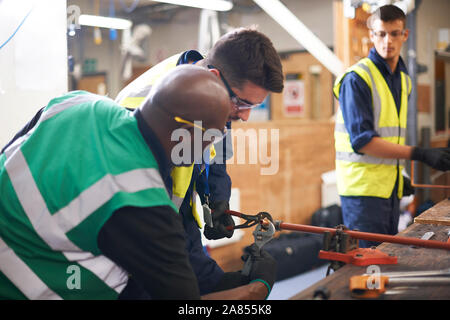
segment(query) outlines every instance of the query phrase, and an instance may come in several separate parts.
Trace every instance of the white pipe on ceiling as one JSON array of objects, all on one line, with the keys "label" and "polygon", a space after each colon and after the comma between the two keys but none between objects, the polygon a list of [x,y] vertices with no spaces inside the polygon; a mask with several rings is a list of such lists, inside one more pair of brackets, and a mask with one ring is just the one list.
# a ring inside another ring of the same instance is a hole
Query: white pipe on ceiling
[{"label": "white pipe on ceiling", "polygon": [[337,76],[341,75],[344,70],[344,66],[341,60],[316,36],[286,7],[278,0],[252,0],[257,4],[270,16],[279,24],[297,41],[332,73],[337,77]]}]

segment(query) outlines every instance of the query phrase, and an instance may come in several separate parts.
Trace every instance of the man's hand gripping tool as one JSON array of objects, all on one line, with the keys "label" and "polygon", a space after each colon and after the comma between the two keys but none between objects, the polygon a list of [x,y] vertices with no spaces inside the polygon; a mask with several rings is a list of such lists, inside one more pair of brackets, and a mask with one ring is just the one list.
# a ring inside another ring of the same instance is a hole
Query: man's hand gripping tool
[{"label": "man's hand gripping tool", "polygon": [[[267,242],[271,240],[276,230],[272,218],[269,213],[265,212],[261,212],[254,216],[249,216],[245,215],[245,217],[242,216],[240,217],[247,220],[247,222],[241,225],[237,226],[238,228],[243,226],[248,227],[257,224],[256,228],[253,232],[254,239],[255,239],[254,243],[257,247],[257,250],[249,255],[248,259],[247,259],[241,272],[244,275],[248,276],[252,268],[252,257],[259,257],[261,249]],[[256,223],[250,223],[250,221],[256,221]]]}]

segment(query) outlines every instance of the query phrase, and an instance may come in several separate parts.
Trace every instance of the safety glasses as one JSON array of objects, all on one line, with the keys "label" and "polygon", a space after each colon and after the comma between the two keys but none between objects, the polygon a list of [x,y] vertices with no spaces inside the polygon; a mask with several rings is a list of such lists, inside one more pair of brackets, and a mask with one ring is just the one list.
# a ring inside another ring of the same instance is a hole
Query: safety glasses
[{"label": "safety glasses", "polygon": [[[193,127],[201,130],[204,132],[208,131],[207,130],[207,129],[191,121],[185,119],[178,116],[176,116],[172,118],[178,123],[179,123],[187,124]],[[224,139],[226,134],[227,134],[227,129],[226,125],[222,131],[221,131],[217,129],[217,130],[214,131],[218,131],[222,134],[220,135],[213,135],[211,136],[213,144],[217,144],[218,143]]]},{"label": "safety glasses", "polygon": [[258,107],[262,104],[261,103],[257,104],[254,104],[249,101],[248,101],[237,96],[231,88],[219,69],[216,68],[212,65],[208,65],[209,70],[210,69],[217,69],[222,80],[227,90],[230,97],[230,99],[233,103],[236,109],[240,110],[244,110],[251,109]]},{"label": "safety glasses", "polygon": [[200,129],[204,132],[206,131],[206,128],[203,127],[195,123],[184,119],[178,116],[175,116],[174,119],[176,122],[181,123],[187,124],[192,126],[192,127]]},{"label": "safety glasses", "polygon": [[392,38],[397,38],[405,34],[405,30],[395,30],[390,32],[382,31],[376,31],[372,30],[372,33],[377,37],[381,39],[386,37],[388,33]]}]

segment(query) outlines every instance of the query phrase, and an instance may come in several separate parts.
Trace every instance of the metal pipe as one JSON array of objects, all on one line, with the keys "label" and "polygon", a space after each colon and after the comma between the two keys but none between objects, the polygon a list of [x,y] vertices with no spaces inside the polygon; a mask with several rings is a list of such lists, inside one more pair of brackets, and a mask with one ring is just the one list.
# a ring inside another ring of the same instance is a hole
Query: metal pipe
[{"label": "metal pipe", "polygon": [[[433,240],[425,240],[414,238],[381,234],[364,232],[349,230],[343,230],[341,231],[356,239],[379,242],[384,242],[418,246],[419,247],[423,247],[450,250],[450,243]],[[281,221],[274,221],[274,224],[277,230],[287,230],[311,233],[322,233],[329,232],[332,236],[338,231],[334,228],[319,227],[307,225],[286,223]],[[241,217],[242,213],[230,210],[228,213],[234,216]]]},{"label": "metal pipe", "polygon": [[417,127],[418,129],[417,120],[417,36],[416,19],[417,11],[421,1],[420,0],[416,0],[415,4],[415,8],[407,15],[406,20],[406,27],[410,30],[407,42],[407,56],[408,72],[410,76],[412,84],[412,89],[409,100],[408,105],[408,117],[407,121],[408,125],[407,130],[407,143],[413,146],[417,146]]},{"label": "metal pipe", "polygon": [[252,0],[258,5],[297,41],[332,73],[337,77],[345,70],[344,65],[342,61],[308,28],[279,0]]},{"label": "metal pipe", "polygon": [[392,278],[394,279],[389,278],[388,283],[389,286],[402,286],[400,285],[416,286],[431,285],[429,286],[435,285],[440,286],[445,285],[449,285],[450,283],[450,278],[448,277],[407,277],[403,278]]},{"label": "metal pipe", "polygon": [[[350,230],[344,230],[341,232],[349,234],[352,237],[358,239],[370,241],[381,242],[385,242],[409,245],[413,245],[423,247],[445,249],[450,250],[450,243],[442,242],[434,240],[425,240],[413,238],[389,235],[356,231]],[[327,231],[333,235],[336,233],[336,229],[332,228],[325,228],[306,225],[294,224],[287,223],[281,222],[279,225],[279,230],[285,230],[300,231],[314,233],[323,233]]]},{"label": "metal pipe", "polygon": [[[417,93],[417,45],[416,37],[417,31],[416,24],[416,16],[421,0],[416,0],[414,9],[406,15],[406,26],[410,31],[407,42],[407,58],[408,72],[410,76],[412,88],[408,103],[407,126],[407,131],[406,144],[413,146],[418,146],[418,119],[417,102],[418,98]],[[411,163],[411,167],[408,171],[416,169],[417,170],[417,164]],[[414,169],[412,167],[415,166]]]}]

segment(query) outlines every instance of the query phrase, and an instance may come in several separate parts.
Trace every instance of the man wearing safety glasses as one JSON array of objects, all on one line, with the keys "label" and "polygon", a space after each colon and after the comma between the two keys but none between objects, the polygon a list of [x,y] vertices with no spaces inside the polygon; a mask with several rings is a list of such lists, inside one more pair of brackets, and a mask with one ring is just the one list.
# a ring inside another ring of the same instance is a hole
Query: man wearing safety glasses
[{"label": "man wearing safety glasses", "polygon": [[[220,78],[227,89],[230,100],[230,115],[223,133],[231,130],[231,121],[241,120],[248,121],[251,110],[261,104],[270,92],[281,92],[283,88],[283,76],[280,58],[270,40],[266,36],[252,28],[239,28],[228,33],[221,37],[205,57],[195,50],[187,51],[173,56],[153,67],[124,88],[116,98],[116,102],[127,108],[138,108],[155,81],[169,70],[183,64],[193,64],[205,68]],[[225,272],[204,252],[199,228],[203,228],[206,238],[211,239],[230,238],[233,234],[233,229],[226,226],[234,226],[233,218],[224,212],[229,208],[228,202],[231,194],[231,180],[226,171],[226,160],[232,156],[231,138],[220,141],[216,138],[212,149],[204,154],[204,162],[190,167],[175,168],[171,174],[173,182],[172,199],[182,216],[187,239],[187,248],[193,268],[198,280],[201,294],[247,285],[252,280],[236,272]],[[261,269],[266,270],[263,283],[267,288],[267,297],[275,278],[272,257],[259,261]],[[208,214],[208,206],[212,211],[212,227],[208,225],[202,226],[195,204],[195,192],[199,194],[206,214]],[[195,119],[178,119],[178,121],[188,121],[197,125]]]},{"label": "man wearing safety glasses", "polygon": [[[405,65],[400,55],[402,46],[407,41],[408,31],[405,27],[406,16],[402,10],[394,5],[385,5],[377,9],[367,20],[371,40],[374,45],[368,56],[351,67],[337,80],[333,89],[335,95],[339,100],[340,108],[337,115],[335,131],[336,167],[338,191],[341,197],[344,224],[351,229],[392,235],[398,233],[399,209],[399,201],[403,194],[404,180],[402,175],[405,159],[419,160],[436,169],[444,171],[450,169],[450,148],[430,149],[409,146],[405,145],[409,93],[413,88]],[[377,242],[360,241],[360,247],[376,246]]]}]

